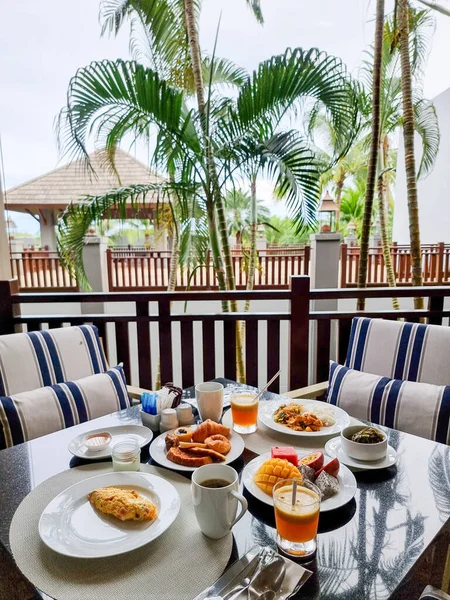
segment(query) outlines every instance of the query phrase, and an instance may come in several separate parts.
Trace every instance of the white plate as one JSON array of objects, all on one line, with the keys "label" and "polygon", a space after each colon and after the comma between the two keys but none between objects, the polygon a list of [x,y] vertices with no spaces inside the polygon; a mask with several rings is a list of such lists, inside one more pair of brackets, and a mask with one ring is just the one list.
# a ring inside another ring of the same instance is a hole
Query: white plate
[{"label": "white plate", "polygon": [[341,445],[341,439],[339,436],[328,441],[325,446],[325,450],[330,457],[337,457],[340,462],[349,467],[356,468],[362,470],[375,470],[387,468],[394,465],[396,462],[396,453],[395,449],[388,445],[387,454],[385,458],[377,461],[361,461],[353,458],[343,451]]},{"label": "white plate", "polygon": [[[141,425],[123,425],[103,428],[85,432],[72,439],[68,446],[68,450],[74,455],[80,458],[91,460],[95,460],[110,457],[112,447],[115,443],[131,438],[135,438],[138,442],[141,448],[148,444],[153,438],[153,432],[148,428]],[[82,441],[86,434],[99,433],[101,432],[109,432],[112,437],[111,443],[106,449],[96,452],[89,450],[86,446],[82,445]]]},{"label": "white plate", "polygon": [[[154,460],[160,465],[173,470],[193,472],[197,467],[189,467],[177,464],[167,459],[166,453],[165,439],[166,435],[174,432],[175,429],[161,435],[156,438],[150,447],[150,454],[153,460]],[[232,430],[228,439],[231,444],[231,450],[226,456],[226,461],[219,464],[229,464],[238,458],[242,453],[245,446],[244,441],[241,436]],[[191,426],[192,430],[196,428],[196,426]]]},{"label": "white plate", "polygon": [[[325,512],[333,510],[342,506],[349,502],[355,496],[357,488],[356,480],[353,474],[345,465],[341,465],[337,478],[340,486],[339,493],[321,502],[320,512]],[[254,475],[262,464],[271,457],[271,453],[269,452],[257,457],[248,463],[243,471],[242,477],[242,481],[247,490],[255,497],[259,500],[273,507],[273,498],[261,490],[254,482]],[[301,456],[307,455],[303,453]]]},{"label": "white plate", "polygon": [[323,427],[319,432],[313,432],[295,431],[284,425],[277,423],[273,420],[273,415],[281,404],[297,403],[308,408],[312,412],[314,412],[314,407],[323,407],[325,403],[315,400],[297,400],[283,399],[285,400],[265,401],[259,402],[259,410],[258,417],[265,425],[273,430],[286,434],[296,436],[316,437],[321,436],[332,435],[338,433],[350,424],[351,420],[350,416],[342,409],[336,406],[329,404],[326,405],[333,408],[333,415],[336,420],[335,425],[328,427]]},{"label": "white plate", "polygon": [[[180,510],[180,497],[173,485],[160,477],[144,473],[128,472],[113,472],[86,479],[66,489],[50,502],[44,510],[39,520],[39,534],[44,543],[56,552],[67,556],[81,558],[100,558],[118,555],[138,548],[159,537],[174,521]],[[138,522],[122,522],[111,515],[104,515],[92,507],[86,496],[96,488],[115,486],[128,489],[135,489],[138,493],[152,501],[157,506],[158,516],[154,521]]]}]

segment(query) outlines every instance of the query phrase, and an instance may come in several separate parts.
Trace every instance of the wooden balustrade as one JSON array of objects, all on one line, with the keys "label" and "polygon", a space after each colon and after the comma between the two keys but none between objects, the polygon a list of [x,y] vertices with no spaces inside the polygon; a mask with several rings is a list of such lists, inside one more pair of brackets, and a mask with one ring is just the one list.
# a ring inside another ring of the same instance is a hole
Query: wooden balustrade
[{"label": "wooden balustrade", "polygon": [[[402,318],[415,322],[425,318],[429,323],[440,324],[450,316],[450,311],[444,308],[444,300],[450,296],[450,287],[429,286],[421,288],[403,287],[395,289],[385,288],[309,290],[309,277],[292,277],[290,290],[270,290],[223,292],[216,291],[107,293],[17,293],[17,282],[0,282],[0,335],[24,329],[31,331],[93,322],[100,330],[111,365],[123,361],[128,382],[148,388],[155,386],[157,365],[160,364],[162,382],[173,381],[187,387],[196,382],[220,376],[236,378],[236,327],[238,322],[245,324],[244,358],[247,384],[259,385],[280,368],[285,387],[292,389],[326,379],[330,357],[344,362],[351,322],[356,310],[310,311],[311,301],[328,300],[353,301],[362,296],[367,297],[365,316],[392,319]],[[421,296],[428,299],[428,309],[419,311],[409,308],[398,311],[382,308],[383,298],[387,307],[392,296],[407,300],[412,307],[412,297]],[[245,300],[257,301],[258,312],[220,313],[221,300],[236,299],[242,307]],[[107,303],[108,313],[83,314],[82,308],[76,315],[63,310],[69,304],[78,306]],[[51,309],[40,311],[40,305],[51,305]],[[278,380],[272,387],[275,392],[280,388]]]},{"label": "wooden balustrade", "polygon": [[[171,251],[157,251],[152,250],[144,251],[119,249],[121,250],[107,249],[107,256],[109,287],[110,291],[143,291],[148,290],[163,291],[168,287]],[[307,275],[309,271],[310,249],[307,245],[303,248],[298,248],[295,253],[287,254],[278,248],[259,251],[254,285],[254,289],[288,289],[291,275]],[[205,264],[190,267],[179,265],[177,271],[176,290],[192,289],[199,290],[218,289],[211,256],[208,253]],[[246,249],[237,249],[232,252],[232,259],[237,289],[246,289],[247,279],[249,255]]]},{"label": "wooden balustrade", "polygon": [[[450,246],[443,243],[428,245],[422,245],[422,273],[424,285],[450,285]],[[340,287],[356,287],[358,280],[360,253],[360,248],[356,246],[348,246],[342,243],[340,261],[341,265],[340,282]],[[397,285],[402,286],[412,285],[410,246],[392,244],[390,251],[393,268]],[[388,285],[386,268],[381,246],[369,248],[367,280],[367,287],[378,286],[383,287]]]},{"label": "wooden balustrade", "polygon": [[43,290],[48,291],[76,291],[78,287],[75,279],[71,278],[70,274],[63,268],[56,252],[46,251],[27,251],[19,253],[15,253],[10,257],[12,276],[18,280],[19,287],[21,291],[39,291]]}]

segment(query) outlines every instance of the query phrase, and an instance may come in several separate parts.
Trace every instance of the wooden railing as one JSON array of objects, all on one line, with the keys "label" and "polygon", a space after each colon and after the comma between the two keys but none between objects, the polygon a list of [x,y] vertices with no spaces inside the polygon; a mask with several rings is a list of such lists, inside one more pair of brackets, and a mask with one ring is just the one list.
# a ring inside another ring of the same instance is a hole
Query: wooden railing
[{"label": "wooden railing", "polygon": [[13,253],[10,259],[11,264],[12,276],[18,280],[19,286],[21,291],[77,291],[78,287],[76,282],[62,266],[56,252],[46,251],[26,251],[19,253]]},{"label": "wooden railing", "polygon": [[[171,251],[151,251],[121,250],[107,249],[107,256],[109,291],[144,291],[148,290],[159,291],[166,291],[169,281]],[[297,253],[287,255],[280,252],[280,249],[259,251],[254,285],[254,289],[288,289],[291,275],[308,275],[309,269],[310,247],[298,248]],[[198,266],[189,270],[185,267],[178,266],[176,290],[204,290],[217,289],[218,287],[211,256],[208,256],[205,265]],[[245,289],[247,284],[248,252],[239,250],[232,253],[232,259],[237,289]]]},{"label": "wooden railing", "polygon": [[[424,285],[450,285],[450,246],[443,243],[428,245],[422,245],[422,273]],[[340,262],[340,287],[356,287],[358,280],[360,253],[360,248],[356,246],[348,246],[342,243]],[[402,286],[412,285],[411,274],[411,265],[410,246],[394,244],[391,247],[390,252],[397,285]],[[383,287],[389,285],[381,246],[369,248],[367,284],[368,287],[375,286]]]},{"label": "wooden railing", "polygon": [[[73,324],[93,323],[98,327],[108,353],[110,365],[123,362],[128,381],[149,388],[154,387],[157,366],[159,362],[162,382],[173,381],[186,387],[219,376],[236,379],[236,322],[245,323],[244,356],[247,383],[258,386],[280,368],[284,388],[291,389],[327,379],[330,357],[344,362],[351,323],[356,313],[355,309],[340,310],[337,302],[345,300],[346,307],[360,297],[366,297],[368,309],[363,315],[391,319],[403,318],[412,321],[426,320],[430,323],[441,324],[450,314],[450,310],[444,310],[444,300],[450,296],[450,287],[431,286],[422,288],[309,290],[309,277],[292,277],[290,290],[272,290],[224,292],[152,292],[130,293],[26,294],[18,293],[17,282],[0,282],[0,334],[11,333],[25,328],[30,331]],[[393,295],[405,300],[419,295],[427,299],[427,309],[421,311],[410,309],[397,311],[381,309],[383,298],[387,306]],[[240,302],[247,300],[256,301],[258,310],[247,313],[220,313],[221,302],[233,298]],[[86,303],[108,307],[112,314],[82,314]],[[325,311],[309,309],[312,301],[319,307],[322,300],[333,300],[338,308]],[[76,303],[82,309],[74,315],[63,309]],[[277,391],[280,385],[278,380],[270,389]]]}]

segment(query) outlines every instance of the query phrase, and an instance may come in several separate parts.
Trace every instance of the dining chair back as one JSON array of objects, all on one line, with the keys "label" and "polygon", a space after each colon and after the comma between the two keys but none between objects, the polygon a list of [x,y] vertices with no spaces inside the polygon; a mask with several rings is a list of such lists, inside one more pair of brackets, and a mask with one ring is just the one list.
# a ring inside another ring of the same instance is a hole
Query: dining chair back
[{"label": "dining chair back", "polygon": [[68,381],[72,381],[107,371],[107,363],[97,328],[92,325],[84,325],[32,332],[11,334],[0,336],[0,396],[8,396]]},{"label": "dining chair back", "polygon": [[450,384],[450,328],[437,325],[431,325],[358,317],[354,317],[352,324],[345,366],[355,370],[400,380],[425,383],[442,386]]}]

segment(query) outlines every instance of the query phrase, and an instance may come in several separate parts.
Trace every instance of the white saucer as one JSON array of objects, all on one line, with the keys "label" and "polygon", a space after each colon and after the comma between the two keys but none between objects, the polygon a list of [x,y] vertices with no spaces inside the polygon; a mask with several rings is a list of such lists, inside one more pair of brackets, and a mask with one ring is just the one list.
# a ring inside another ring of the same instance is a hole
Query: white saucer
[{"label": "white saucer", "polygon": [[[356,480],[353,474],[345,465],[341,465],[337,478],[339,482],[340,488],[338,494],[323,501],[320,506],[320,512],[327,512],[345,505],[355,496],[357,488]],[[261,490],[254,482],[254,476],[256,472],[263,463],[271,457],[271,451],[257,457],[248,463],[244,469],[242,476],[242,481],[246,489],[255,497],[259,500],[273,507],[273,498]]]},{"label": "white saucer", "polygon": [[363,461],[352,458],[342,450],[340,437],[335,437],[327,442],[325,446],[325,450],[328,455],[332,457],[337,457],[340,462],[347,466],[361,470],[377,470],[387,468],[394,465],[396,462],[396,450],[390,446],[388,446],[386,457],[380,460],[374,461]]},{"label": "white saucer", "polygon": [[[90,460],[96,460],[110,457],[113,445],[125,439],[133,438],[137,440],[141,448],[148,444],[153,438],[153,432],[148,428],[141,425],[124,425],[120,426],[106,427],[82,433],[71,440],[68,446],[68,450],[74,455],[80,458]],[[99,433],[102,432],[110,432],[112,439],[108,447],[103,450],[95,452],[87,448],[82,442],[83,438],[89,433]]]}]

